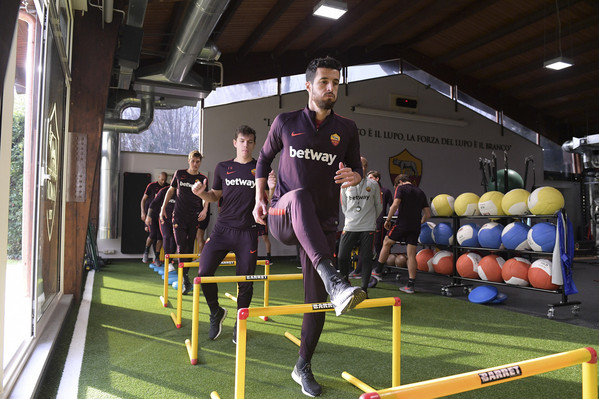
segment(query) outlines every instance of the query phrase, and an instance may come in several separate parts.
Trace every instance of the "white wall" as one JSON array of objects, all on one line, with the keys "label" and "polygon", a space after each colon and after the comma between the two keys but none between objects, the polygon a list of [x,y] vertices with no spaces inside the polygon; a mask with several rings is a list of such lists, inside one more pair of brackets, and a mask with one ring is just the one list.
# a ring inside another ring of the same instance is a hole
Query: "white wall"
[{"label": "white wall", "polygon": [[[535,161],[537,186],[543,183],[543,162],[542,149],[537,145],[506,129],[502,130],[499,125],[459,104],[456,113],[453,101],[405,75],[397,75],[349,84],[347,96],[345,86],[340,87],[335,112],[356,121],[361,135],[361,153],[369,160],[369,168],[381,171],[383,186],[393,188],[389,172],[390,159],[406,149],[416,158],[422,161],[422,177],[420,185],[429,198],[445,192],[455,197],[464,192],[471,191],[480,195],[485,191],[481,185],[482,176],[479,167],[479,158],[491,158],[493,149],[498,159],[498,169],[503,168],[503,148],[508,152],[509,168],[523,175],[525,157],[532,155]],[[282,108],[278,107],[279,99],[274,97],[208,108],[204,112],[204,158],[201,171],[213,171],[217,163],[236,156],[232,145],[233,133],[238,125],[247,124],[257,131],[257,144],[253,155],[257,157],[273,119],[279,113],[303,108],[307,100],[307,92],[282,95]],[[418,114],[422,115],[466,121],[468,126],[461,127],[358,114],[351,111],[351,106],[358,105],[371,108],[389,109],[389,93],[418,99]],[[158,155],[124,153],[122,159],[122,171],[137,172],[158,172],[163,169],[169,171],[186,166],[186,158]],[[296,248],[282,245],[272,238],[274,256],[295,255]],[[264,254],[262,240],[260,242],[260,254]]]}]

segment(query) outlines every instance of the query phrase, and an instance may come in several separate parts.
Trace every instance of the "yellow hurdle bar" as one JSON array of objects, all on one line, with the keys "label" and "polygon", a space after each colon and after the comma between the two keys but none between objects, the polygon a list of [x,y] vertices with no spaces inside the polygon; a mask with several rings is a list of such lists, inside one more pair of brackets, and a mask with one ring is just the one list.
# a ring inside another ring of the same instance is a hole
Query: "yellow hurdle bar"
[{"label": "yellow hurdle bar", "polygon": [[[199,316],[199,301],[200,289],[195,289],[193,293],[193,304],[192,327],[192,336],[198,336]],[[198,341],[197,339],[190,342],[190,340],[186,340],[185,343],[192,366],[197,364]]]},{"label": "yellow hurdle bar", "polygon": [[[167,275],[168,277],[168,264],[170,263],[170,259],[188,259],[199,258],[201,254],[164,254],[163,271],[164,281],[163,294],[160,298],[161,303],[164,307],[168,307],[168,295],[169,285]],[[226,265],[235,265],[236,259],[234,253],[228,253],[225,257],[222,264],[226,262]],[[186,262],[189,263],[198,263],[194,266],[199,266],[199,262]],[[192,265],[187,267],[193,267]]]},{"label": "yellow hurdle bar", "polygon": [[[237,331],[236,366],[235,393],[235,399],[244,399],[245,395],[245,379],[247,325],[247,318],[265,316],[309,313],[330,311],[335,309],[331,303],[315,303],[311,304],[285,305],[284,306],[255,308],[244,308],[238,310]],[[393,368],[392,366],[393,373],[397,372],[398,374],[392,376],[392,382],[399,381],[399,370],[400,353],[394,351],[399,350],[400,346],[395,341],[400,341],[400,331],[395,329],[400,323],[399,316],[401,309],[401,302],[399,298],[393,297],[388,298],[366,299],[354,308],[358,309],[389,306],[393,306],[393,320],[392,345],[393,351],[392,356]]]},{"label": "yellow hurdle bar", "polygon": [[344,371],[342,374],[342,376],[344,379],[364,392],[371,392],[376,390],[359,379],[358,379],[352,375]]},{"label": "yellow hurdle bar", "polygon": [[542,357],[466,373],[399,386],[362,394],[359,399],[414,398],[424,399],[442,397],[473,390],[528,377],[582,363],[582,399],[597,399],[598,395],[597,374],[597,353],[594,348],[587,347]]},{"label": "yellow hurdle bar", "polygon": [[216,391],[214,391],[210,393],[210,398],[213,399],[221,399],[219,395]]}]

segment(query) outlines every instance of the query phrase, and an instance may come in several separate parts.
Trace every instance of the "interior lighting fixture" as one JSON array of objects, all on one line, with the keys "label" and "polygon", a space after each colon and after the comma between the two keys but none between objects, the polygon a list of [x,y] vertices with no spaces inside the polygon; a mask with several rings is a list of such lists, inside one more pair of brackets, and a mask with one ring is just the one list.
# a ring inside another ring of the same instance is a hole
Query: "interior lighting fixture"
[{"label": "interior lighting fixture", "polygon": [[569,58],[562,56],[560,56],[553,59],[544,62],[544,67],[549,69],[558,70],[564,69],[574,65],[573,60]]},{"label": "interior lighting fixture", "polygon": [[359,105],[351,106],[351,110],[356,113],[365,115],[387,117],[420,122],[431,123],[452,126],[464,127],[468,125],[468,121],[433,116],[393,111],[366,107]]},{"label": "interior lighting fixture", "polygon": [[348,9],[346,1],[332,0],[322,0],[313,8],[313,15],[324,17],[332,19],[339,19],[342,15],[346,13]]},{"label": "interior lighting fixture", "polygon": [[559,56],[550,60],[544,62],[544,67],[548,69],[557,70],[561,70],[573,66],[574,64],[573,60],[569,58],[563,56],[562,52],[561,39],[561,21],[559,12],[559,8],[557,0],[556,1],[557,28],[557,38],[558,42]]}]

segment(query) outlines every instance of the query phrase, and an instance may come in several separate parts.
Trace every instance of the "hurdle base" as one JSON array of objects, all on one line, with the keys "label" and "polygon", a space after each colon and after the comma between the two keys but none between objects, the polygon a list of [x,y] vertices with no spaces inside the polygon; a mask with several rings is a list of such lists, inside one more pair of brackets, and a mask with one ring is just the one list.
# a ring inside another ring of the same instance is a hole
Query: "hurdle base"
[{"label": "hurdle base", "polygon": [[160,296],[160,301],[163,306],[164,307],[168,307],[168,300],[165,299],[164,296]]},{"label": "hurdle base", "polygon": [[172,313],[170,314],[173,321],[177,329],[181,328],[181,324],[178,324],[177,321],[177,317],[174,313],[170,312]]},{"label": "hurdle base", "polygon": [[197,365],[198,361],[198,360],[196,357],[195,359],[193,358],[191,341],[188,338],[187,340],[186,338],[185,343],[189,358],[190,358],[190,363],[193,365]]}]

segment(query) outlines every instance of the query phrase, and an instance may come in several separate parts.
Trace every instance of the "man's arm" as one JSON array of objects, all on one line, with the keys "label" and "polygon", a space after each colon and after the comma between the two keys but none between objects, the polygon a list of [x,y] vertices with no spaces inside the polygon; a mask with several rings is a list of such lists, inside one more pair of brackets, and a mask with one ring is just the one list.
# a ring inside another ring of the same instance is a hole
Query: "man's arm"
[{"label": "man's arm", "polygon": [[166,219],[166,206],[172,198],[176,189],[175,187],[171,186],[165,195],[165,198],[161,207],[160,214],[160,220],[163,221]]},{"label": "man's arm", "polygon": [[266,225],[265,219],[267,214],[267,203],[268,199],[266,194],[267,178],[256,178],[256,197],[255,206],[253,211],[253,215],[256,222],[260,224]]},{"label": "man's arm", "polygon": [[214,188],[208,191],[205,191],[207,187],[205,181],[197,181],[192,187],[192,192],[203,200],[204,210],[206,207],[206,202],[218,202],[222,196],[222,190],[215,190]]},{"label": "man's arm", "polygon": [[376,216],[380,215],[383,210],[382,198],[382,194],[380,188],[380,187],[377,182],[376,186],[375,195],[374,193],[375,210],[375,214]]},{"label": "man's arm", "polygon": [[423,209],[423,213],[421,221],[421,224],[425,223],[431,216],[431,212],[430,207],[426,207],[424,208]]},{"label": "man's arm", "polygon": [[387,218],[384,224],[385,229],[390,230],[392,217],[395,213],[399,207],[401,201],[399,198],[395,198],[389,210]]},{"label": "man's arm", "polygon": [[145,204],[148,198],[149,198],[147,194],[144,193],[144,195],[142,197],[140,205],[141,211],[141,220],[145,222],[146,215],[145,212]]}]

